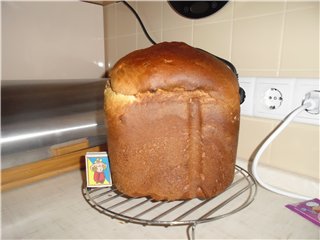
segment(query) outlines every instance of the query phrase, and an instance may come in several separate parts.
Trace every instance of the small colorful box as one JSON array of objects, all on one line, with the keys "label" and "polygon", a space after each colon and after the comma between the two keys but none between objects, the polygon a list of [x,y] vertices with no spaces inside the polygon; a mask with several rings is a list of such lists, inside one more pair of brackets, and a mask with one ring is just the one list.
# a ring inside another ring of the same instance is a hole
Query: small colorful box
[{"label": "small colorful box", "polygon": [[319,226],[320,226],[320,200],[316,198],[310,200],[301,202],[294,204],[289,204],[285,206],[306,219]]},{"label": "small colorful box", "polygon": [[109,163],[108,154],[105,152],[88,152],[85,157],[86,161],[86,169],[87,187],[105,187],[112,186],[112,183],[110,167]]}]

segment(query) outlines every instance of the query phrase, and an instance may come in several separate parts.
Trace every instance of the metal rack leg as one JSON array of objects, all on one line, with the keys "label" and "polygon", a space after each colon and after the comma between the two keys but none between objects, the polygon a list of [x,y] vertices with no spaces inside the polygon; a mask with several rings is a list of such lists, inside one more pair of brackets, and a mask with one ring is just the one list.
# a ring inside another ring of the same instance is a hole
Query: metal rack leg
[{"label": "metal rack leg", "polygon": [[[189,240],[195,240],[195,232],[196,224],[192,224],[194,225],[189,225],[187,229],[188,239]],[[191,235],[190,232],[190,228],[191,230]]]}]

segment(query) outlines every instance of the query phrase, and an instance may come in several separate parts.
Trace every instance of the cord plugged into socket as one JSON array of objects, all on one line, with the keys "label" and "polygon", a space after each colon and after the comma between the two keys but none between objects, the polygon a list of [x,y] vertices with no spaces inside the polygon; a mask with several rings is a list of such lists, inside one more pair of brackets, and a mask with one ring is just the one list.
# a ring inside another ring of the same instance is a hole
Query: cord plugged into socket
[{"label": "cord plugged into socket", "polygon": [[302,103],[304,105],[310,105],[306,108],[306,112],[310,113],[311,114],[319,114],[320,110],[319,101],[320,103],[320,91],[318,90],[314,90],[310,92],[309,92],[306,94],[304,99]]}]

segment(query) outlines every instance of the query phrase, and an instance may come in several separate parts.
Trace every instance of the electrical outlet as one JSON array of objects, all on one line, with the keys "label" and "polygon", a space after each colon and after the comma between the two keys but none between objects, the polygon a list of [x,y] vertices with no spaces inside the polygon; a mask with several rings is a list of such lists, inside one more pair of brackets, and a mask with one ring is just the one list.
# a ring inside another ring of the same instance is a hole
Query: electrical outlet
[{"label": "electrical outlet", "polygon": [[[311,91],[316,90],[320,90],[319,79],[296,79],[294,94],[293,104],[292,109],[299,107],[304,99],[306,94]],[[299,122],[314,124],[320,124],[320,121],[319,114],[314,114],[306,112],[308,111],[304,111],[299,114],[298,114],[294,120],[294,121]]]},{"label": "electrical outlet", "polygon": [[276,109],[280,107],[283,101],[283,97],[281,91],[275,88],[269,88],[265,93],[264,98],[264,102],[265,106],[271,110]]},{"label": "electrical outlet", "polygon": [[[280,78],[265,78],[239,77],[239,85],[245,90],[246,96],[245,102],[241,106],[241,115],[269,118],[282,120],[290,113],[302,104],[306,94],[311,91],[320,89],[320,84],[319,79],[296,79],[292,78],[288,79]],[[319,114],[314,114],[303,111],[295,117],[293,121],[298,122],[320,125]]]},{"label": "electrical outlet", "polygon": [[269,118],[278,119],[282,119],[291,111],[292,107],[292,103],[294,87],[294,83],[293,79],[286,79],[264,78],[255,78],[255,92],[253,104],[253,115],[255,116]]},{"label": "electrical outlet", "polygon": [[246,97],[245,96],[245,100],[241,105],[241,115],[253,116],[253,104],[254,94],[254,90],[255,84],[254,86],[255,78],[244,77],[240,77],[239,80],[239,85],[244,89]]}]

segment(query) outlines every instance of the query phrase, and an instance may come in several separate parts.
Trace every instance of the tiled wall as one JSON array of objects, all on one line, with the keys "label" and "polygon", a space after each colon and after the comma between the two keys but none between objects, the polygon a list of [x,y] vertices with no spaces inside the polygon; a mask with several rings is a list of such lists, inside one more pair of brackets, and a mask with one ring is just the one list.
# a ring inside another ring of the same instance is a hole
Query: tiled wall
[{"label": "tiled wall", "polygon": [[[214,15],[200,20],[190,20],[177,15],[169,6],[167,1],[134,2],[129,3],[137,10],[150,34],[156,42],[167,41],[182,41],[194,46],[199,47],[229,60],[236,66],[240,76],[295,77],[319,77],[319,3],[315,1],[311,2],[282,1],[256,2],[231,1],[221,10]],[[262,159],[264,163],[293,172],[319,179],[319,126],[292,123],[274,142],[267,150]],[[129,10],[121,3],[104,6],[105,41],[106,59],[107,68],[111,67],[119,58],[136,49],[147,47],[151,45],[142,32],[136,20]],[[260,118],[242,117],[238,153],[238,158],[249,159],[255,149],[275,126],[279,122]]]},{"label": "tiled wall", "polygon": [[103,9],[99,6],[82,2],[56,2],[40,1],[36,2],[24,1],[1,1],[1,7],[2,59],[2,79],[6,80],[47,79],[62,79],[97,78],[101,77],[105,73],[104,60],[104,42],[103,19]]},{"label": "tiled wall", "polygon": [[[227,59],[234,63],[241,76],[298,77],[319,77],[319,3],[315,1],[311,2],[282,1],[260,2],[244,2],[240,1],[230,2],[222,9],[212,16],[198,20],[192,20],[182,17],[174,12],[166,1],[132,2],[129,3],[137,10],[150,34],[156,42],[167,41],[182,41],[194,46],[202,48],[212,53]],[[108,5],[104,8],[105,18],[107,49],[107,61],[109,66],[113,65],[116,60],[133,50],[151,46],[143,34],[141,29],[133,15],[122,3]]]}]

